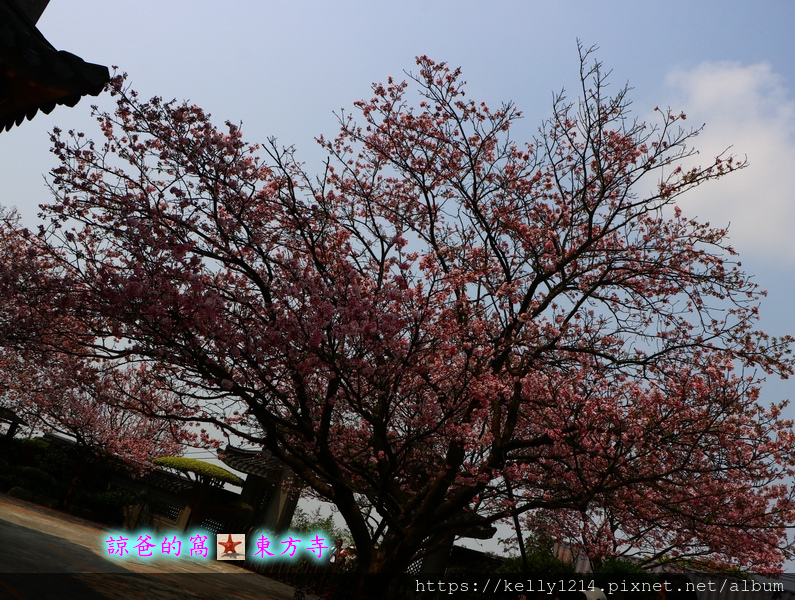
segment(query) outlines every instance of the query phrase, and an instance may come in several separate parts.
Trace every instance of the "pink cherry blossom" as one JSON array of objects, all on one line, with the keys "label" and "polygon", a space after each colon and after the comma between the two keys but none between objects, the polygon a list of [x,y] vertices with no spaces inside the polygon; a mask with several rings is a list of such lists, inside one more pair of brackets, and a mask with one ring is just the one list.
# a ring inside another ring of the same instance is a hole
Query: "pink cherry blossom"
[{"label": "pink cherry blossom", "polygon": [[[493,110],[466,97],[459,70],[420,56],[417,74],[374,85],[371,97],[339,116],[340,134],[318,140],[329,158],[319,175],[308,172],[289,147],[247,145],[235,123],[217,129],[200,107],[155,98],[145,103],[117,76],[109,88],[118,101],[116,113],[96,113],[105,141],[54,132],[53,203],[44,209],[45,264],[63,284],[54,297],[84,327],[72,343],[101,364],[91,383],[135,390],[136,413],[213,426],[267,449],[290,466],[313,493],[335,503],[354,537],[361,571],[394,574],[458,536],[490,536],[493,524],[521,514],[527,526],[542,524],[560,539],[577,541],[594,560],[632,552],[656,561],[675,554],[771,572],[791,554],[786,534],[795,506],[787,483],[793,472],[793,431],[780,408],[758,405],[761,376],[792,374],[791,338],[773,338],[755,328],[761,292],[740,268],[725,231],[688,218],[677,204],[682,193],[745,166],[723,156],[701,167],[681,168],[699,131],[682,128],[683,114],[661,111],[650,125],[632,119],[626,88],[609,95],[603,70],[583,51],[580,99],[558,96],[536,139],[519,144],[509,134],[520,113],[510,101]],[[139,400],[144,378],[155,382],[158,395]]]}]

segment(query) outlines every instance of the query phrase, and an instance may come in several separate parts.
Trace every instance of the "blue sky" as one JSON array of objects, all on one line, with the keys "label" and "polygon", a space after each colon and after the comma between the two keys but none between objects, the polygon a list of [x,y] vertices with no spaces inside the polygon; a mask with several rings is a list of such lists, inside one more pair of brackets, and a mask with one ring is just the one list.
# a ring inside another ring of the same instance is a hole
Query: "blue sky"
[{"label": "blue sky", "polygon": [[[745,268],[770,295],[762,305],[763,329],[774,334],[795,333],[792,305],[795,265],[795,109],[795,5],[790,1],[670,1],[663,3],[637,1],[409,1],[388,3],[375,1],[295,2],[176,0],[139,0],[133,3],[111,0],[51,1],[38,26],[55,47],[74,53],[91,62],[119,66],[142,95],[191,100],[211,112],[217,121],[242,122],[245,139],[258,142],[275,135],[285,146],[294,144],[311,172],[321,157],[312,138],[336,133],[334,112],[369,94],[369,83],[413,69],[416,54],[462,67],[470,97],[493,104],[512,99],[526,116],[513,135],[520,140],[528,139],[550,112],[552,94],[564,87],[576,91],[578,68],[576,40],[601,47],[597,56],[612,73],[613,86],[629,83],[635,116],[648,119],[654,106],[667,106],[686,112],[692,125],[707,124],[697,144],[706,160],[728,147],[751,162],[749,169],[697,190],[679,202],[684,213],[721,226],[731,222],[730,236]],[[49,201],[43,176],[54,164],[47,132],[56,125],[100,136],[89,114],[92,102],[111,108],[110,97],[83,99],[75,108],[61,107],[0,135],[0,204],[19,208],[28,224],[35,225],[38,204]],[[773,401],[794,396],[793,383],[772,381],[764,387],[763,400]]]},{"label": "blue sky", "polygon": [[[133,4],[105,0],[51,1],[38,26],[57,48],[71,51],[90,61],[120,67],[143,96],[189,99],[210,111],[218,121],[242,121],[247,139],[258,142],[275,135],[283,145],[295,144],[310,169],[321,157],[312,138],[335,133],[334,112],[369,94],[369,83],[413,69],[415,56],[421,54],[462,67],[472,97],[494,104],[513,99],[526,116],[514,136],[527,139],[550,113],[552,93],[564,87],[576,91],[577,41],[601,47],[597,56],[613,73],[614,86],[630,83],[636,116],[646,119],[656,104],[686,111],[692,124],[708,124],[698,146],[707,156],[732,145],[735,153],[748,156],[752,168],[682,201],[682,209],[717,224],[732,220],[732,239],[758,274],[774,268],[793,269],[795,249],[787,240],[795,219],[792,167],[795,150],[795,51],[789,37],[795,25],[795,9],[791,2],[667,2],[665,7],[649,2],[476,2],[464,0],[439,2],[308,2],[276,3],[242,0],[230,4],[200,0],[140,1]],[[109,97],[84,99],[75,109],[61,107],[5,134],[0,140],[0,203],[17,206],[30,220],[48,196],[41,177],[54,165],[46,132],[55,125],[95,131],[88,113],[91,102],[110,107]],[[770,283],[783,284],[776,275]]]}]

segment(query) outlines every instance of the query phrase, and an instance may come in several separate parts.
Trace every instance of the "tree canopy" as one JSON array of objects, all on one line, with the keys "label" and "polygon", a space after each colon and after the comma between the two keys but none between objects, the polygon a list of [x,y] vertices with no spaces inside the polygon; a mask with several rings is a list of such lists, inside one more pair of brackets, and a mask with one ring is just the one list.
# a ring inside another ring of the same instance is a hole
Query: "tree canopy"
[{"label": "tree canopy", "polygon": [[119,75],[110,83],[117,111],[96,113],[105,141],[56,130],[51,141],[61,163],[52,173],[53,202],[37,242],[57,268],[73,314],[93,336],[81,346],[95,358],[117,367],[145,364],[152,384],[174,402],[141,404],[148,417],[207,424],[266,448],[292,468],[315,494],[336,504],[356,544],[361,571],[393,574],[457,536],[490,536],[494,524],[518,513],[531,525],[542,519],[559,538],[575,540],[594,558],[637,553],[649,560],[688,556],[771,571],[790,553],[785,528],[793,519],[793,501],[786,481],[793,473],[793,432],[779,405],[764,408],[757,401],[763,375],[791,375],[790,338],[772,339],[755,326],[761,292],[741,269],[723,230],[686,217],[677,200],[694,187],[745,166],[728,155],[713,158],[703,167],[685,167],[697,130],[684,128],[685,114],[660,109],[651,125],[633,120],[626,88],[610,96],[603,67],[583,50],[579,100],[559,95],[535,139],[519,144],[509,134],[520,113],[512,102],[495,109],[467,98],[459,70],[420,56],[416,74],[373,86],[371,97],[339,116],[340,134],[318,140],[329,157],[319,174],[311,174],[288,147],[246,144],[236,124],[217,129],[200,107],[156,98],[143,102]]},{"label": "tree canopy", "polygon": [[41,246],[33,242],[34,236],[21,225],[18,214],[0,209],[0,375],[0,406],[11,410],[28,425],[36,429],[72,436],[78,445],[100,453],[111,452],[139,469],[151,468],[151,458],[179,451],[182,443],[199,435],[188,432],[181,422],[148,417],[141,407],[154,403],[163,409],[175,398],[149,383],[150,372],[145,365],[113,365],[95,360],[88,348],[94,341],[91,330],[76,317],[68,289],[56,262],[52,261]]}]

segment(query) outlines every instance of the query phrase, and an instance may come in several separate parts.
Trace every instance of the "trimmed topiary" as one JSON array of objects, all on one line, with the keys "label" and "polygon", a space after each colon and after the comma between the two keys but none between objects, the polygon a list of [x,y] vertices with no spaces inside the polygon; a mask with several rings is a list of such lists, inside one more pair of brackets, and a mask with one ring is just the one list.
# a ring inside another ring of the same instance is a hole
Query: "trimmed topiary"
[{"label": "trimmed topiary", "polygon": [[152,460],[153,464],[163,467],[173,469],[182,472],[195,474],[197,480],[204,479],[209,480],[211,479],[239,486],[243,486],[244,480],[226,469],[222,467],[197,459],[173,456],[159,458]]}]

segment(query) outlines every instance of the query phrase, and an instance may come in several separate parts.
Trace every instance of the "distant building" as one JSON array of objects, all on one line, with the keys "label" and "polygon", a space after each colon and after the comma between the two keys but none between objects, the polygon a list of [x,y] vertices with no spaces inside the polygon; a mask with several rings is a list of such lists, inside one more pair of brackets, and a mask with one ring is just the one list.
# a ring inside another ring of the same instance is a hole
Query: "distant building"
[{"label": "distant building", "polygon": [[9,439],[13,437],[20,426],[25,426],[28,424],[13,411],[4,407],[0,407],[0,423],[5,423],[9,425],[5,435]]},{"label": "distant building", "polygon": [[226,465],[248,475],[241,493],[241,501],[253,507],[252,526],[275,532],[282,532],[289,528],[300,495],[295,476],[289,468],[267,450],[247,450],[228,446],[219,456]]},{"label": "distant building", "polygon": [[213,490],[212,495],[204,501],[199,519],[192,515],[186,499],[194,490],[194,483],[186,476],[157,469],[136,480],[120,478],[113,483],[118,486],[142,494],[143,501],[127,510],[125,522],[127,528],[150,526],[158,530],[184,531],[189,527],[198,527],[217,533],[233,530],[241,532],[252,529],[282,532],[289,528],[300,494],[291,471],[280,461],[265,450],[245,450],[229,446],[218,455],[226,465],[247,475],[240,494],[221,488]]}]

